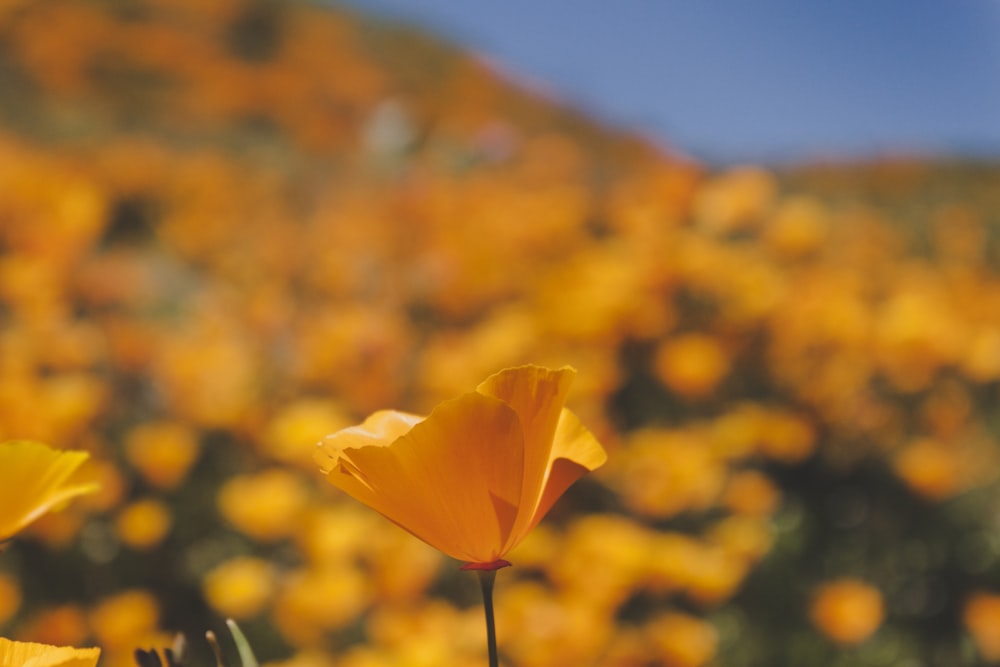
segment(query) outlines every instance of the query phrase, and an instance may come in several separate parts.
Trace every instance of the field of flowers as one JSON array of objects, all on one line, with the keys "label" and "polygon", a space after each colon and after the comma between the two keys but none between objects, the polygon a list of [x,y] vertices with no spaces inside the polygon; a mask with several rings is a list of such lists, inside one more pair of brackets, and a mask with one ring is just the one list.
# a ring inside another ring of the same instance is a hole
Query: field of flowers
[{"label": "field of flowers", "polygon": [[608,451],[608,463],[571,487],[498,572],[495,596],[501,664],[519,667],[829,665],[949,666],[1000,662],[1000,195],[998,166],[906,163],[775,172],[751,166],[715,171],[595,122],[506,80],[480,61],[411,31],[313,5],[262,0],[17,0],[0,4],[0,440],[34,440],[91,454],[85,468],[101,489],[35,521],[0,553],[0,637],[65,646],[100,646],[103,667],[132,665],[134,649],[170,646],[176,632],[186,633],[196,664],[212,664],[203,634],[236,619],[263,663],[282,667],[469,667],[487,664],[478,586],[458,562],[442,555],[326,483],[313,459],[317,441],[383,407],[423,413],[503,368],[529,363],[578,369],[567,403]]}]

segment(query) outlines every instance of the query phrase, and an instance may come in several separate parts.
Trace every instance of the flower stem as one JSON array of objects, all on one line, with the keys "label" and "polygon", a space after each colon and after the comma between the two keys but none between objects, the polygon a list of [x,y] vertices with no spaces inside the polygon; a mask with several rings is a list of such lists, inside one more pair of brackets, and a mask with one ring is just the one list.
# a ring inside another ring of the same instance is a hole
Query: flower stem
[{"label": "flower stem", "polygon": [[489,570],[477,570],[481,586],[482,592],[486,623],[489,661],[489,667],[499,667],[499,662],[496,637],[495,622],[493,604],[493,590],[496,573],[495,569]]}]

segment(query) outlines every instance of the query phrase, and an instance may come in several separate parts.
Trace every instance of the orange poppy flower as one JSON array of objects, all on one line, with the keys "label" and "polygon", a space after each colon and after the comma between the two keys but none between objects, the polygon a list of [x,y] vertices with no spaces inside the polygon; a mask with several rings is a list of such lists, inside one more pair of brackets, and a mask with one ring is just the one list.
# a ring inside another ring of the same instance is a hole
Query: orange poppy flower
[{"label": "orange poppy flower", "polygon": [[0,637],[0,667],[96,667],[100,652],[100,648],[87,648],[81,649],[69,647],[62,647],[36,643],[15,641]]},{"label": "orange poppy flower", "polygon": [[885,614],[885,603],[881,592],[870,584],[850,577],[827,582],[819,587],[811,604],[809,612],[814,624],[826,635],[837,643],[847,646],[860,644],[876,631],[883,621]]},{"label": "orange poppy flower", "polygon": [[11,537],[42,515],[75,497],[96,490],[98,485],[93,481],[81,479],[77,472],[89,455],[82,451],[60,451],[40,443],[28,441],[9,441],[0,443],[0,543]]},{"label": "orange poppy flower", "polygon": [[482,382],[475,390],[439,404],[428,417],[387,410],[374,413],[364,423],[330,434],[320,443],[315,458],[328,481],[430,545],[456,559],[468,562],[468,569],[491,569],[509,564],[501,559],[534,527],[570,485],[605,462],[607,453],[564,403],[576,371],[569,367],[553,370],[531,365],[502,370]]}]

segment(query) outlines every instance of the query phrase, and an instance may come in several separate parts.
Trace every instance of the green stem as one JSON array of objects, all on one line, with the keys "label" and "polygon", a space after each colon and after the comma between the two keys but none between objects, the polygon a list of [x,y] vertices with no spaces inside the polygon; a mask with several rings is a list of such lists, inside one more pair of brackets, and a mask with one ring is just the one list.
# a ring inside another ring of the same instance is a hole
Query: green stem
[{"label": "green stem", "polygon": [[476,570],[479,576],[482,592],[486,623],[489,661],[489,667],[499,667],[499,662],[496,637],[495,622],[493,604],[493,590],[496,573],[495,569],[490,570]]}]

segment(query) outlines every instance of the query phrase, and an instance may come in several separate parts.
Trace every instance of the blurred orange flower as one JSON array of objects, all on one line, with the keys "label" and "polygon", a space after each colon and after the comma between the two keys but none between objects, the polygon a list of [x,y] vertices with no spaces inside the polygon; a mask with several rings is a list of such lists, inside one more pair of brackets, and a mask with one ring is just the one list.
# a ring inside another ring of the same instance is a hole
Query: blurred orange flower
[{"label": "blurred orange flower", "polygon": [[129,504],[121,509],[114,523],[116,532],[121,541],[130,547],[137,550],[148,550],[158,546],[165,538],[173,525],[173,517],[169,507],[162,501],[151,498],[146,498]]},{"label": "blurred orange flower", "polygon": [[730,369],[730,361],[722,343],[713,336],[699,333],[681,334],[664,341],[657,348],[653,363],[654,371],[664,384],[679,395],[689,399],[700,399],[708,397],[718,386]]},{"label": "blurred orange flower", "polygon": [[668,667],[699,667],[709,663],[715,655],[719,641],[718,631],[705,621],[681,612],[667,612],[649,623],[645,628],[650,647],[662,664]]},{"label": "blurred orange flower", "polygon": [[596,439],[563,404],[576,371],[569,366],[554,370],[531,365],[502,370],[486,379],[476,390],[439,404],[427,418],[388,409],[374,413],[362,424],[330,434],[320,443],[315,458],[329,482],[432,546],[479,569],[503,566],[502,558],[525,537],[571,484],[606,461],[606,453]]},{"label": "blurred orange flower", "polygon": [[274,593],[276,577],[273,567],[269,562],[259,558],[243,556],[226,561],[207,573],[202,584],[205,597],[212,608],[226,617],[242,620],[253,617],[265,607]]},{"label": "blurred orange flower", "polygon": [[309,490],[304,479],[291,470],[278,467],[273,467],[255,473],[233,476],[222,485],[217,495],[218,506],[222,516],[243,533],[259,541],[272,542],[288,537],[295,532],[306,509],[309,498]]},{"label": "blurred orange flower", "polygon": [[26,642],[13,641],[6,638],[0,637],[0,667],[94,667],[97,663],[100,653],[100,648],[87,648],[81,649]]},{"label": "blurred orange flower", "polygon": [[21,606],[22,598],[22,593],[20,587],[15,579],[10,575],[0,572],[0,627],[4,626],[15,614]]},{"label": "blurred orange flower", "polygon": [[963,610],[963,621],[966,628],[972,637],[977,649],[984,659],[990,662],[1000,660],[1000,595],[980,591],[974,593],[966,600]]},{"label": "blurred orange flower", "polygon": [[56,508],[74,497],[97,490],[97,484],[75,474],[89,455],[82,451],[59,451],[40,443],[28,441],[9,441],[0,444],[0,542],[10,538],[44,513]]},{"label": "blurred orange flower", "polygon": [[140,644],[148,641],[156,629],[160,616],[159,605],[151,592],[140,589],[129,589],[114,594],[99,601],[89,613],[89,622],[94,636],[105,650],[120,652],[124,649],[131,649]]},{"label": "blurred orange flower", "polygon": [[86,614],[81,606],[71,603],[54,606],[46,606],[32,613],[18,627],[17,633],[19,640],[45,644],[64,645],[73,645],[81,643],[88,638],[90,631]]},{"label": "blurred orange flower", "polygon": [[142,423],[127,433],[125,443],[125,457],[146,481],[156,488],[171,489],[177,486],[185,477],[200,455],[200,445],[197,432],[193,428],[177,422],[168,421]]},{"label": "blurred orange flower", "polygon": [[817,591],[810,607],[810,616],[814,624],[829,638],[841,645],[856,645],[867,639],[882,623],[885,613],[884,601],[880,591],[867,583],[853,578],[844,578],[823,584]]}]

